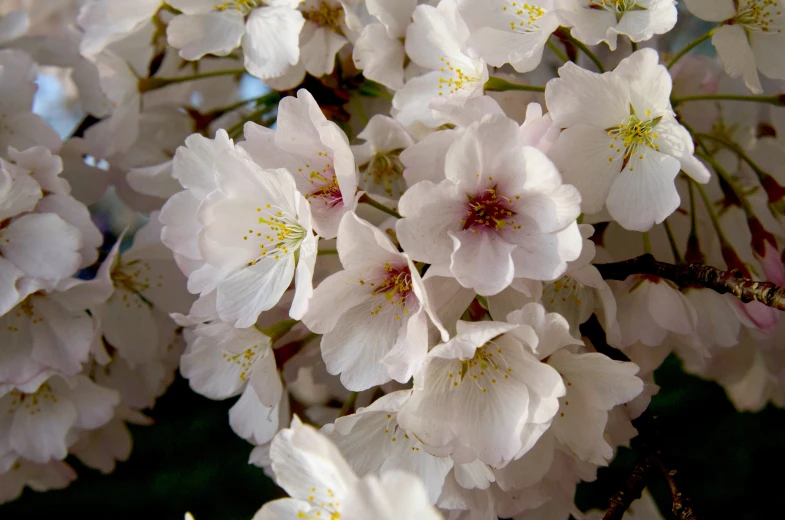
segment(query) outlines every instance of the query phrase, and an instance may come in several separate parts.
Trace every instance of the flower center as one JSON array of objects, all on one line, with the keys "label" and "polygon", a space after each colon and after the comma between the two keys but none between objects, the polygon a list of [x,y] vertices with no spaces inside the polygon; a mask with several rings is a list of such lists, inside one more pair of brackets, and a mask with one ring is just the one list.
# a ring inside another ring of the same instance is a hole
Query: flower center
[{"label": "flower center", "polygon": [[361,174],[360,183],[363,190],[372,194],[378,194],[387,196],[396,199],[400,198],[406,189],[406,184],[403,174],[404,167],[399,158],[401,150],[395,150],[384,154],[380,153],[374,156],[365,166],[360,168]]},{"label": "flower center", "polygon": [[[317,166],[308,173],[309,181],[313,188],[311,192],[304,195],[307,200],[313,204],[314,198],[322,200],[323,204],[331,208],[342,202],[342,195],[333,166],[329,161],[330,159],[328,152],[318,152],[318,155],[325,158],[328,162],[326,162],[320,171]],[[310,168],[310,164],[305,164],[305,168]],[[299,168],[298,171],[303,172]]]},{"label": "flower center", "polygon": [[517,213],[511,209],[510,199],[503,195],[497,192],[497,186],[495,186],[476,196],[467,195],[468,199],[465,216],[461,223],[463,230],[471,229],[476,233],[483,229],[500,230],[504,228],[509,224],[515,229],[520,229],[520,226],[515,224],[515,220],[511,218]]},{"label": "flower center", "polygon": [[332,30],[337,33],[342,34],[341,26],[344,16],[343,9],[340,5],[334,6],[327,2],[320,2],[304,6],[302,13],[305,20],[315,24],[320,27],[324,27]]},{"label": "flower center", "polygon": [[[392,305],[400,307],[404,307],[408,296],[412,291],[413,287],[411,274],[408,265],[395,266],[386,261],[384,269],[384,274],[381,282],[371,283],[369,284],[374,287],[372,295],[383,295],[386,300]],[[371,314],[378,315],[381,310],[382,306],[378,306]],[[404,314],[408,314],[409,310],[403,310]],[[396,315],[396,319],[400,319],[400,315]],[[365,281],[359,282],[364,285]]]},{"label": "flower center", "polygon": [[11,390],[9,393],[12,399],[7,413],[12,414],[16,412],[22,406],[29,415],[35,415],[41,412],[40,403],[47,400],[52,403],[56,403],[58,399],[53,393],[49,385],[44,382],[35,393],[26,394],[16,390]]},{"label": "flower center", "polygon": [[774,17],[782,14],[777,0],[739,0],[737,6],[737,13],[732,22],[742,25],[748,30],[766,32],[781,32],[781,28],[771,27]]},{"label": "flower center", "polygon": [[589,9],[604,10],[614,13],[618,24],[620,22],[622,17],[625,12],[639,10],[645,10],[648,8],[637,4],[637,0],[591,0],[588,6]]},{"label": "flower center", "polygon": [[261,5],[261,0],[236,0],[232,1],[228,1],[213,5],[216,11],[224,11],[233,10],[238,11],[245,15]]},{"label": "flower center", "polygon": [[[306,234],[305,229],[293,218],[267,203],[264,208],[258,206],[255,211],[261,214],[255,222],[259,229],[249,228],[247,235],[243,235],[243,240],[257,240],[260,251],[260,257],[272,256],[276,261],[282,256],[292,254],[297,251]],[[258,260],[250,262],[249,266],[255,264]]]},{"label": "flower center", "polygon": [[[133,260],[127,264],[119,264],[112,272],[112,279],[116,287],[120,287],[140,297],[139,301],[136,302],[140,308],[143,302],[148,303],[144,298],[143,293],[148,289],[154,285],[160,288],[163,282],[163,274],[158,274],[157,277],[151,272],[151,267],[149,263],[137,260]],[[121,297],[126,307],[130,307],[131,303],[128,298],[128,294],[122,294]]]},{"label": "flower center", "polygon": [[537,4],[524,3],[512,1],[510,9],[506,6],[501,9],[509,16],[509,25],[511,30],[515,32],[531,32],[540,29],[536,21],[544,15],[547,11]]},{"label": "flower center", "polygon": [[446,88],[448,95],[456,93],[463,90],[471,90],[480,84],[482,75],[479,71],[464,72],[463,68],[442,57],[439,60],[443,62],[443,66],[439,69],[442,73],[439,78],[439,95],[442,96]]},{"label": "flower center", "polygon": [[239,379],[243,382],[247,381],[254,364],[259,357],[262,351],[263,345],[253,345],[241,353],[235,354],[224,352],[222,355],[222,359],[227,363],[231,365],[235,365],[241,368],[241,372],[239,374]]},{"label": "flower center", "polygon": [[565,317],[572,327],[584,322],[593,312],[595,299],[593,291],[577,280],[565,275],[554,282],[545,286],[543,292],[542,303],[549,312],[557,312]]},{"label": "flower center", "polygon": [[454,389],[463,383],[469,381],[476,385],[482,393],[486,393],[488,384],[494,385],[509,378],[513,370],[504,358],[502,347],[492,341],[476,349],[473,358],[457,361],[459,370],[448,373],[448,379],[450,383],[450,387]]},{"label": "flower center", "polygon": [[[637,116],[634,109],[631,104],[630,108],[631,114],[628,119],[620,123],[617,127],[613,127],[606,129],[608,135],[613,137],[613,141],[610,144],[610,149],[618,153],[617,157],[609,156],[609,162],[613,162],[615,159],[624,158],[624,167],[633,155],[640,153],[639,159],[643,159],[645,155],[641,147],[647,147],[655,150],[659,150],[659,146],[655,141],[659,136],[653,131],[662,118],[662,116],[654,118],[642,119]],[[650,117],[650,111],[646,110],[646,116]]]}]

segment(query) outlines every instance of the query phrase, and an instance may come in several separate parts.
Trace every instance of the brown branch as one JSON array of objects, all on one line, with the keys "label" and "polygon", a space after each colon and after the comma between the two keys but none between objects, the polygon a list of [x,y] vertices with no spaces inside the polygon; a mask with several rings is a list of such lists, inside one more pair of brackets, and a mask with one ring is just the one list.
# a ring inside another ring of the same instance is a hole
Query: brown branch
[{"label": "brown branch", "polygon": [[[672,513],[680,520],[700,520],[693,511],[688,498],[682,492],[677,478],[678,472],[669,460],[660,442],[661,438],[656,418],[647,410],[632,422],[639,433],[636,443],[640,458],[633,468],[622,489],[609,499],[609,507],[602,520],[620,520],[633,501],[640,498],[651,477],[659,471],[665,479],[671,492],[672,500]],[[604,330],[596,316],[592,315],[580,328],[581,334],[589,339],[596,351],[616,360],[630,361],[625,354],[607,344]]]},{"label": "brown branch", "polygon": [[724,271],[714,267],[701,264],[676,265],[658,261],[649,253],[626,261],[594,265],[600,272],[604,279],[619,280],[625,280],[628,276],[638,274],[657,276],[672,281],[682,288],[700,286],[711,289],[721,294],[730,293],[745,303],[753,301],[757,301],[779,310],[785,310],[785,289],[770,282],[748,280],[738,270]]},{"label": "brown branch", "polygon": [[618,491],[614,496],[610,498],[609,507],[602,520],[621,520],[629,507],[633,502],[641,497],[642,493],[646,486],[648,478],[652,472],[651,462],[650,457],[646,457],[635,465],[622,490]]},{"label": "brown branch", "polygon": [[677,519],[682,520],[697,520],[698,518],[694,513],[690,504],[690,499],[682,493],[677,477],[678,471],[674,469],[668,469],[668,465],[663,462],[663,455],[660,450],[655,459],[657,467],[667,482],[672,498],[672,512]]}]

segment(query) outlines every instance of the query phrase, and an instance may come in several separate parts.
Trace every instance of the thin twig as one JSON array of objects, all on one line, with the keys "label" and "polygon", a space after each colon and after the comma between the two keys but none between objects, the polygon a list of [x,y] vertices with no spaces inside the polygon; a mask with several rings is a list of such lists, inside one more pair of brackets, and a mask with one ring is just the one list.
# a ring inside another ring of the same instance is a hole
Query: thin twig
[{"label": "thin twig", "polygon": [[366,194],[363,194],[359,200],[360,203],[364,203],[369,205],[383,212],[396,218],[402,218],[400,214],[394,210],[384,205],[372,198]]},{"label": "thin twig", "polygon": [[624,488],[618,491],[614,496],[610,498],[609,507],[606,513],[603,517],[603,520],[621,520],[629,507],[634,501],[640,498],[652,471],[650,457],[645,457],[633,467],[632,472],[625,482]]},{"label": "thin twig", "polygon": [[490,77],[483,86],[486,91],[509,91],[516,90],[520,91],[541,92],[545,92],[545,87],[541,86],[524,85],[522,84],[512,83],[501,78],[495,77]]},{"label": "thin twig", "polygon": [[690,503],[690,499],[682,492],[678,480],[678,471],[674,469],[669,469],[667,464],[664,462],[662,453],[658,453],[658,456],[654,459],[656,469],[658,469],[667,482],[672,498],[672,512],[677,519],[682,520],[697,520],[697,516],[694,513]]},{"label": "thin twig", "polygon": [[[700,520],[693,511],[688,497],[684,493],[677,478],[678,472],[674,467],[663,447],[657,419],[648,410],[632,422],[639,434],[635,444],[640,457],[625,482],[624,487],[609,499],[609,508],[602,520],[620,520],[633,501],[641,497],[642,492],[651,480],[659,471],[665,479],[672,494],[672,511],[678,520]],[[589,320],[580,326],[581,334],[587,337],[597,351],[619,361],[630,361],[625,354],[607,344],[605,333],[596,316],[592,315]]]},{"label": "thin twig", "polygon": [[785,289],[770,282],[749,280],[745,278],[736,270],[724,271],[714,267],[702,264],[675,265],[655,260],[652,255],[646,254],[625,261],[603,264],[594,264],[604,279],[625,280],[629,275],[640,274],[657,276],[671,281],[683,288],[695,286],[702,286],[713,290],[721,294],[728,293],[732,294],[744,303],[756,301],[779,310],[785,310]]},{"label": "thin twig", "polygon": [[341,409],[339,413],[339,417],[345,416],[355,411],[354,409],[356,401],[358,396],[358,392],[351,392],[343,404]]}]

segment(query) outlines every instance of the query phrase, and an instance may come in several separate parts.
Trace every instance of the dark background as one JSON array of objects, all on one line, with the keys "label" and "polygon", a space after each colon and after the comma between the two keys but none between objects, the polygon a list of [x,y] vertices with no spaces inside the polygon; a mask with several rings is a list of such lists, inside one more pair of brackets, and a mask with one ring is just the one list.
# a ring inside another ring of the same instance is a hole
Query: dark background
[{"label": "dark background", "polygon": [[[88,469],[69,459],[79,473],[79,478],[64,490],[39,493],[26,489],[19,500],[0,507],[0,520],[51,518],[55,513],[59,518],[110,519],[182,519],[185,511],[190,511],[197,520],[249,520],[264,502],[283,495],[259,468],[246,464],[252,446],[233,434],[228,423],[228,410],[235,399],[219,402],[211,401],[192,392],[185,381],[179,377],[150,413],[156,424],[146,427],[131,426],[135,445],[130,458],[109,475]],[[682,373],[678,360],[672,357],[656,372],[656,382],[663,388],[653,399],[650,409],[658,418],[663,445],[681,472],[684,492],[692,498],[694,510],[703,519],[753,519],[785,517],[782,508],[785,477],[785,411],[770,407],[756,414],[736,412],[719,385]],[[600,469],[598,481],[579,486],[577,502],[582,509],[606,507],[608,498],[620,488],[635,461],[636,453],[622,448],[611,467]],[[663,481],[655,481],[650,486],[666,519],[670,519],[670,498]]]}]

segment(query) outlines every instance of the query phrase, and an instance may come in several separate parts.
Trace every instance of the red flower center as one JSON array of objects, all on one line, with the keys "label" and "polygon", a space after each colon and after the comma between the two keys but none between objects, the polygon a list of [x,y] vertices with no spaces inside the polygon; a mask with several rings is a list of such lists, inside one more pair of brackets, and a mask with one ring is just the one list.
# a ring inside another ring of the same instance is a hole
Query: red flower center
[{"label": "red flower center", "polygon": [[511,218],[517,213],[512,210],[508,198],[497,192],[497,186],[496,185],[476,196],[467,195],[468,201],[466,208],[466,214],[462,221],[462,229],[466,230],[471,229],[477,232],[481,229],[489,229],[498,230],[502,229],[507,225],[515,226],[515,221]]}]

